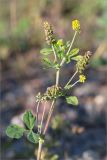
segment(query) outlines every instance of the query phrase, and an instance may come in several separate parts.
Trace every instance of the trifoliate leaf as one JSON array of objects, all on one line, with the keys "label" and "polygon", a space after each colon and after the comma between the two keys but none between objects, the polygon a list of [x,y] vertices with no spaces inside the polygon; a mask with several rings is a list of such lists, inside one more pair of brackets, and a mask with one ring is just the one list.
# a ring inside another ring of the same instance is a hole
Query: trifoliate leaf
[{"label": "trifoliate leaf", "polygon": [[36,118],[32,113],[31,111],[27,111],[24,113],[23,120],[25,124],[29,129],[33,129],[33,128],[35,124]]},{"label": "trifoliate leaf", "polygon": [[40,53],[44,55],[48,55],[52,53],[53,52],[51,48],[45,48],[41,50],[40,49]]},{"label": "trifoliate leaf", "polygon": [[38,143],[39,141],[39,136],[40,138],[39,134],[34,133],[33,131],[29,131],[28,136],[27,134],[27,138],[30,142],[34,143]]},{"label": "trifoliate leaf", "polygon": [[66,100],[68,104],[77,105],[78,105],[78,100],[76,96],[68,96],[70,97],[66,97]]},{"label": "trifoliate leaf", "polygon": [[14,138],[18,139],[22,137],[25,130],[25,129],[17,125],[13,124],[11,124],[11,125],[7,127],[6,131],[6,135],[10,137],[10,138]]},{"label": "trifoliate leaf", "polygon": [[56,52],[59,59],[62,60],[62,57],[63,59],[65,52],[64,54],[65,48],[64,44],[63,46],[61,46],[56,43],[55,45],[54,43],[54,47]]},{"label": "trifoliate leaf", "polygon": [[78,61],[83,57],[80,55],[73,57],[70,59],[77,61]]}]

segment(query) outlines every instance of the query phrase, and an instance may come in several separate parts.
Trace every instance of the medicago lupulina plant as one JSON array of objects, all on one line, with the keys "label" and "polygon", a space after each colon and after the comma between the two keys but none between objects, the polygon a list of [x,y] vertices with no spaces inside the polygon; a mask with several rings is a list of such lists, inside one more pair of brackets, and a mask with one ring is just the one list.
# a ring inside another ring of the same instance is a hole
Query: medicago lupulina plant
[{"label": "medicago lupulina plant", "polygon": [[[91,52],[87,51],[84,55],[79,55],[79,50],[78,48],[74,48],[72,49],[74,41],[76,37],[80,32],[80,22],[77,20],[73,20],[72,23],[72,29],[74,30],[74,34],[73,38],[71,42],[67,42],[65,43],[62,39],[56,40],[55,37],[52,27],[48,22],[44,22],[44,28],[46,40],[48,47],[41,50],[40,53],[44,56],[43,61],[46,67],[44,68],[53,68],[56,73],[56,80],[54,85],[50,87],[49,86],[44,94],[38,93],[36,97],[36,105],[37,103],[36,109],[36,113],[35,115],[29,110],[24,113],[23,117],[23,121],[26,127],[24,128],[21,127],[15,124],[12,124],[6,128],[6,133],[10,138],[14,138],[18,139],[22,137],[25,132],[28,140],[33,143],[38,143],[38,147],[37,160],[41,160],[41,156],[42,146],[45,140],[46,133],[49,126],[52,115],[55,105],[56,100],[60,97],[64,97],[67,103],[70,104],[74,105],[78,105],[78,100],[76,96],[74,96],[68,95],[67,91],[71,89],[78,83],[84,83],[86,79],[85,75],[83,73],[86,67],[89,62],[91,56]],[[75,61],[75,72],[64,86],[60,86],[59,79],[60,81],[60,72],[62,68],[65,63],[67,64],[73,62],[71,61]],[[43,105],[44,103],[42,110],[42,115],[39,119],[39,108],[42,102]],[[47,101],[50,101],[51,103],[48,114],[46,111]],[[78,75],[78,80],[74,82],[76,83],[71,84],[72,81],[76,75]],[[53,56],[54,60],[50,59],[50,55],[52,55],[53,53]],[[34,129],[35,125],[37,129],[37,131],[35,134]]]}]

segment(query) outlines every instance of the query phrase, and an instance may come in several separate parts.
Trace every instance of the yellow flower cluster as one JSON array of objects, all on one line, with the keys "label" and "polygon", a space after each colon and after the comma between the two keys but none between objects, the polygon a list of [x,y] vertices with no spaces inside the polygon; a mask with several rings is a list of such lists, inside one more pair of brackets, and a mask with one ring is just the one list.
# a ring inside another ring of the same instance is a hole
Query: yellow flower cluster
[{"label": "yellow flower cluster", "polygon": [[79,78],[79,82],[84,83],[86,79],[87,78],[83,75],[80,75]]},{"label": "yellow flower cluster", "polygon": [[80,31],[80,24],[79,20],[73,20],[72,23],[72,29],[76,31]]}]

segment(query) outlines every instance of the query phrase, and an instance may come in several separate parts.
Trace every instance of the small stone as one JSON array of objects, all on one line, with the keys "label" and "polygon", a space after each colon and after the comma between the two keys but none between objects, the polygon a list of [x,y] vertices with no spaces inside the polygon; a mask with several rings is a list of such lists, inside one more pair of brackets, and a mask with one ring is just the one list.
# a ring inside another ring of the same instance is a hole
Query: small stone
[{"label": "small stone", "polygon": [[90,151],[85,151],[83,154],[83,160],[100,160],[98,154],[96,152]]}]

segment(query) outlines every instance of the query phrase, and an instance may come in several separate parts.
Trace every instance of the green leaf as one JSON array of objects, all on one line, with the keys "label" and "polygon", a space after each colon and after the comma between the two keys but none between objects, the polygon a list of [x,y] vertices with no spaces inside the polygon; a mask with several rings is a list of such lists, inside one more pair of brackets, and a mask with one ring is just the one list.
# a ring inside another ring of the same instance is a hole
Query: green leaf
[{"label": "green leaf", "polygon": [[74,48],[76,49],[72,49],[69,53],[70,54],[66,55],[66,62],[69,63],[70,63],[71,59],[76,58],[74,57],[78,54],[79,50],[78,48]]},{"label": "green leaf", "polygon": [[47,68],[51,68],[56,69],[56,70],[60,68],[60,65],[56,62],[51,62],[48,58],[44,58],[43,61]]},{"label": "green leaf", "polygon": [[61,47],[61,50],[59,51],[57,51],[57,55],[60,60],[62,60],[65,56],[64,50],[62,48],[64,47]]},{"label": "green leaf", "polygon": [[78,48],[74,48],[76,49],[72,49],[69,54],[70,57],[72,57],[78,54],[79,50]]},{"label": "green leaf", "polygon": [[70,97],[66,97],[66,100],[68,104],[77,105],[78,105],[78,100],[76,96],[68,96]]},{"label": "green leaf", "polygon": [[52,53],[50,52],[53,52],[51,48],[45,48],[41,50],[40,49],[40,53],[44,55],[48,55]]},{"label": "green leaf", "polygon": [[6,135],[10,137],[10,138],[14,138],[18,139],[22,137],[25,130],[25,129],[17,125],[13,124],[11,124],[11,125],[7,127],[6,131]]},{"label": "green leaf", "polygon": [[43,63],[49,68],[53,66],[53,63],[47,58],[43,58]]},{"label": "green leaf", "polygon": [[33,128],[35,124],[36,118],[32,113],[31,111],[27,111],[24,113],[23,120],[25,124],[29,129],[33,129]]},{"label": "green leaf", "polygon": [[29,131],[28,136],[27,134],[27,138],[30,142],[34,143],[38,143],[39,141],[39,136],[40,138],[39,134],[34,133],[33,131]]},{"label": "green leaf", "polygon": [[54,43],[54,47],[56,51],[58,58],[62,60],[63,56],[64,58],[65,52],[64,54],[65,50],[65,46],[63,46],[65,45],[61,46],[56,43],[55,45]]},{"label": "green leaf", "polygon": [[79,55],[75,57],[70,58],[73,60],[78,61],[83,57],[80,55]]}]

